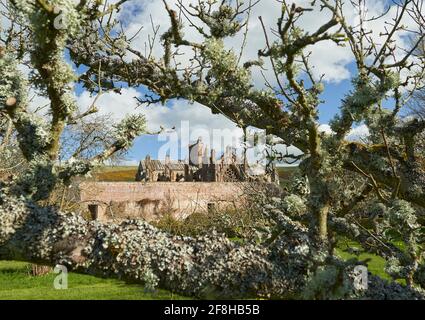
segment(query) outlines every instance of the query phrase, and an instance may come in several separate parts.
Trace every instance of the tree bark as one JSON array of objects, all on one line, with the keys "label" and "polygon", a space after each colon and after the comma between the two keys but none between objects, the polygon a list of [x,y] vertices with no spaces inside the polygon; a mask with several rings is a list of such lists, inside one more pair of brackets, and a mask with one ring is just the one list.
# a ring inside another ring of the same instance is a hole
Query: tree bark
[{"label": "tree bark", "polygon": [[328,227],[327,227],[330,204],[329,206],[330,199],[327,191],[327,187],[325,183],[322,183],[321,179],[314,174],[308,174],[309,183],[310,187],[309,204],[309,208],[312,214],[311,230],[314,234],[314,236],[320,244],[326,244],[328,237]]},{"label": "tree bark", "polygon": [[390,188],[393,188],[400,182],[399,186],[398,195],[400,198],[419,206],[425,208],[425,171],[420,162],[413,162],[406,161],[400,156],[397,157],[398,163],[398,171],[400,175],[400,181],[396,178],[391,171],[381,165],[376,160],[382,151],[376,146],[368,146],[358,143],[351,143],[346,145],[346,150],[349,156],[344,165],[345,169],[355,172],[358,172],[357,168],[353,164],[353,163],[367,173],[372,175],[377,182]]}]

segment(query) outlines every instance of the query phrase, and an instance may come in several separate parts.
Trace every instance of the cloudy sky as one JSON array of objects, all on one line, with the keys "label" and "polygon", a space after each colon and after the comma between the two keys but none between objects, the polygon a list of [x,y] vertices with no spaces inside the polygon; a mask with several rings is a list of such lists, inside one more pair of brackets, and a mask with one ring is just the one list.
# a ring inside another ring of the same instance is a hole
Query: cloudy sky
[{"label": "cloudy sky", "polygon": [[[171,157],[183,159],[187,156],[184,151],[189,140],[196,140],[198,136],[203,136],[205,142],[214,135],[212,130],[220,131],[237,138],[241,136],[241,132],[232,122],[220,115],[212,115],[209,109],[198,104],[191,104],[183,100],[169,101],[165,106],[159,105],[137,108],[135,97],[141,97],[144,89],[136,88],[123,88],[121,95],[110,93],[103,95],[97,103],[103,113],[111,113],[116,120],[122,119],[127,113],[144,113],[148,121],[149,129],[153,131],[158,130],[160,126],[167,128],[176,127],[177,137],[172,134],[169,138],[154,136],[145,136],[138,139],[128,155],[129,162],[133,163],[149,154],[154,158],[161,157],[164,152],[164,145],[170,142],[169,139],[179,141],[181,151],[175,152],[171,150]],[[309,48],[311,52],[311,61],[314,66],[314,74],[318,77],[324,75],[326,90],[322,96],[323,102],[320,106],[320,124],[323,131],[330,131],[329,122],[338,111],[341,99],[349,92],[352,78],[355,74],[353,57],[348,47],[338,47],[332,42],[322,42],[313,48]],[[148,36],[152,34],[151,21],[160,28],[159,34],[169,28],[169,19],[164,7],[162,0],[152,0],[138,1],[134,0],[128,3],[119,14],[118,19],[123,22],[123,26],[128,36],[133,36],[139,29],[144,28],[133,41],[132,47],[144,52]],[[254,8],[251,14],[246,48],[242,53],[242,61],[256,59],[258,50],[265,47],[264,35],[258,17],[262,16],[268,29],[275,28],[280,10],[280,2],[273,0],[261,0]],[[300,23],[306,31],[314,31],[330,17],[329,13],[316,11],[304,16]],[[368,0],[368,16],[375,16],[384,10],[387,0]],[[384,30],[383,20],[379,20],[367,25],[376,41],[380,42],[379,34]],[[84,110],[90,105],[93,98],[86,92],[78,90],[77,97],[80,108]],[[226,40],[226,45],[239,54],[243,38],[242,34]],[[364,125],[358,124],[353,129],[351,135],[352,139],[364,136],[368,133]],[[256,86],[260,87],[264,86],[264,80],[259,68],[253,70],[253,80]],[[201,37],[186,23],[185,34],[188,39],[194,41],[200,41]],[[354,25],[358,19],[351,7],[347,4],[346,14],[348,20]],[[270,82],[274,82],[270,65],[266,63],[263,72]],[[182,124],[189,127],[188,138],[181,139]],[[154,55],[158,57],[162,55],[162,48],[158,43],[154,48]],[[188,63],[189,53],[180,57],[182,64]],[[214,147],[218,149],[218,154],[224,146],[224,141],[220,149],[220,144],[214,143]],[[312,2],[300,0],[296,3],[302,6]],[[167,0],[170,6],[176,5],[174,0]],[[406,40],[401,37],[397,41],[402,44]],[[394,13],[397,9],[393,8],[389,11]],[[185,4],[194,0],[184,0]],[[406,24],[412,23],[406,20]]]}]

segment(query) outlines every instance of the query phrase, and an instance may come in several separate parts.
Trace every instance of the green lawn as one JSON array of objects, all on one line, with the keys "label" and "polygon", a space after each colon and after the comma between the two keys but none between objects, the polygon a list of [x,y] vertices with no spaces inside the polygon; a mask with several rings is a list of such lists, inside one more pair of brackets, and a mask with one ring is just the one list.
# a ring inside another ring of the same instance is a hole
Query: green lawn
[{"label": "green lawn", "polygon": [[[393,280],[384,270],[386,261],[385,259],[377,255],[371,254],[364,251],[360,244],[351,240],[340,239],[338,243],[338,248],[336,248],[336,254],[343,259],[347,260],[352,258],[356,258],[360,261],[369,260],[367,264],[369,272],[382,278],[388,280]],[[358,249],[360,254],[358,255],[353,254],[346,252],[346,248],[354,248]],[[402,242],[398,241],[394,241],[393,244],[397,246],[403,250],[404,246]],[[395,281],[403,285],[406,285],[406,281],[403,279],[398,279]]]},{"label": "green lawn", "polygon": [[54,289],[53,285],[56,274],[52,273],[42,276],[31,276],[28,272],[28,264],[23,262],[7,261],[0,261],[0,300],[72,300],[139,300],[168,299],[179,300],[185,298],[164,290],[159,290],[154,293],[146,292],[142,286],[135,284],[128,284],[120,280],[98,278],[93,276],[70,273],[68,277],[68,289],[64,290],[58,290]]},{"label": "green lawn", "polygon": [[[360,244],[350,240],[340,240],[338,244],[338,248],[336,248],[336,254],[341,258],[347,260],[352,258],[356,258],[361,261],[371,260],[367,262],[369,272],[378,276],[384,279],[391,280],[391,277],[384,271],[385,263],[385,259],[379,256],[372,254],[364,252]],[[360,254],[357,256],[346,251],[349,248],[354,248],[358,249]]]},{"label": "green lawn", "polygon": [[[135,284],[129,284],[119,280],[98,278],[93,276],[70,273],[68,280],[68,290],[58,290],[54,289],[53,284],[56,274],[52,273],[42,276],[33,276],[29,275],[29,266],[26,262],[4,261],[0,261],[0,300],[18,300],[22,299],[37,300],[75,300],[141,300],[164,299],[178,300],[187,298],[180,296],[164,290],[159,290],[154,293],[147,292],[142,286]],[[359,244],[351,241],[341,240],[335,254],[344,259],[349,259],[356,256],[345,251],[348,247],[360,249],[360,255],[356,257],[360,260],[369,259],[368,268],[370,272],[383,278],[390,280],[389,275],[384,272],[385,260],[378,256],[363,252]]]}]

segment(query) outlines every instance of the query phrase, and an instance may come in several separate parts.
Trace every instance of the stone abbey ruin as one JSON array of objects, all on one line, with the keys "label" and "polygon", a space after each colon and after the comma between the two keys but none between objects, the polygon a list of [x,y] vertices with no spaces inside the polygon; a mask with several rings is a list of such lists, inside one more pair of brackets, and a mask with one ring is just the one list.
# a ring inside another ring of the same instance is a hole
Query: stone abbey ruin
[{"label": "stone abbey ruin", "polygon": [[217,159],[215,150],[208,151],[208,147],[204,145],[200,137],[196,143],[189,145],[189,161],[171,161],[168,155],[164,161],[158,160],[153,160],[148,156],[140,162],[138,172],[136,177],[136,181],[152,182],[166,181],[173,182],[251,182],[256,181],[260,182],[278,183],[279,179],[276,171],[274,167],[266,168],[259,174],[255,174],[251,169],[246,158],[242,159],[237,154],[235,149],[228,146],[221,157]]},{"label": "stone abbey ruin", "polygon": [[159,219],[165,214],[170,214],[173,218],[182,219],[196,212],[208,212],[218,209],[236,209],[246,204],[247,196],[254,186],[264,188],[275,188],[279,181],[275,167],[265,169],[257,175],[245,159],[240,159],[233,148],[227,147],[223,155],[217,159],[215,151],[208,152],[208,149],[199,138],[196,143],[189,145],[189,161],[171,161],[168,155],[165,160],[153,160],[148,156],[140,162],[134,182],[88,182],[80,184],[80,193],[81,201],[86,204],[93,219],[104,221],[131,218],[142,218],[148,221],[153,221]]}]

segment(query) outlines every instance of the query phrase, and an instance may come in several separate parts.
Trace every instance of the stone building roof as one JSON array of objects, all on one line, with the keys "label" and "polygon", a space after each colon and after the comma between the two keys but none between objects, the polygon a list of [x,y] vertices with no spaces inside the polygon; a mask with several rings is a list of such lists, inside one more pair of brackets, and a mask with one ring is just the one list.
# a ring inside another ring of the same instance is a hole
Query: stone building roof
[{"label": "stone building roof", "polygon": [[165,171],[167,167],[169,170],[176,171],[184,171],[185,169],[185,163],[181,161],[175,162],[166,163],[165,161],[157,160],[150,160],[148,161],[149,165],[147,165],[147,161],[143,159],[140,163],[140,167],[143,171],[147,171],[145,170],[148,169],[155,171]]},{"label": "stone building roof", "polygon": [[148,169],[156,171],[164,171],[165,169],[165,165],[162,161],[158,160],[149,160],[149,168],[146,162],[146,160],[142,160],[140,164],[141,164],[141,169],[144,170]]},{"label": "stone building roof", "polygon": [[185,171],[185,164],[182,162],[172,162],[168,164],[165,165],[167,166],[169,170],[176,171]]},{"label": "stone building roof", "polygon": [[197,142],[189,145],[189,157],[188,161],[171,161],[170,156],[166,156],[165,160],[151,160],[150,156],[146,156],[146,159],[141,161],[138,172],[136,176],[136,181],[168,181],[179,182],[183,181],[188,182],[193,181],[216,182],[224,182],[247,181],[257,179],[264,179],[268,181],[278,181],[276,172],[269,174],[265,172],[260,175],[251,176],[248,172],[249,166],[245,158],[244,164],[238,156],[235,148],[228,146],[222,156],[218,160],[214,149],[209,152],[207,147],[203,145],[201,137]]}]

